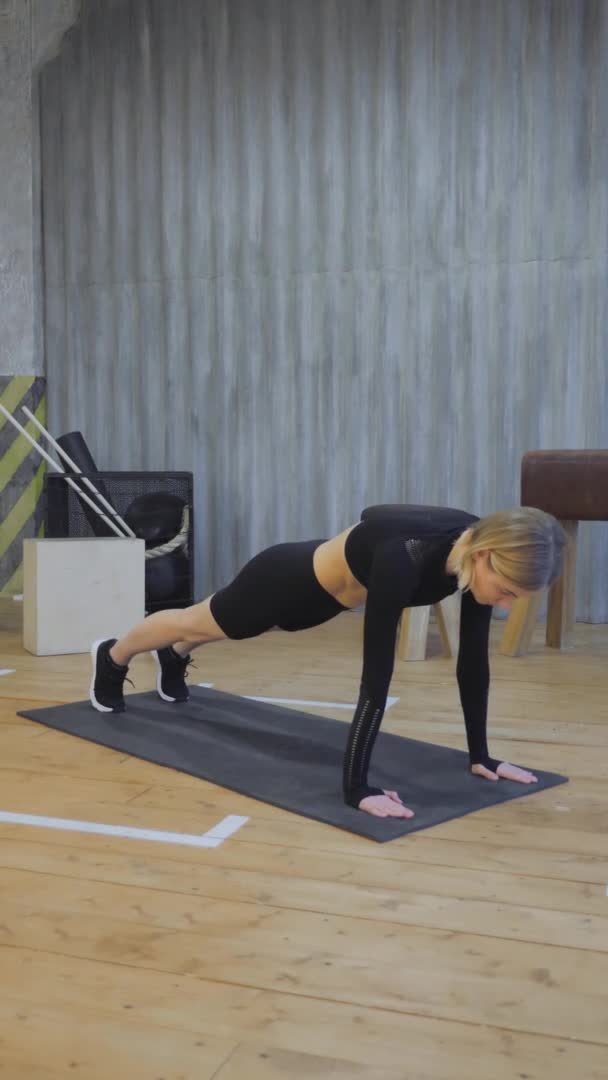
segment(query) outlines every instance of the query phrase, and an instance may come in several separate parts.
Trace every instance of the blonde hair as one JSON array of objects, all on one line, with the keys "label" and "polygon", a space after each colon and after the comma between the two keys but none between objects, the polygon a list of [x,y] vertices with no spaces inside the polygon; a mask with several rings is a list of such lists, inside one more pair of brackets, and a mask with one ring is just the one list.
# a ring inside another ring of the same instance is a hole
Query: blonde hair
[{"label": "blonde hair", "polygon": [[491,569],[512,585],[530,592],[536,591],[552,583],[561,573],[563,552],[567,536],[555,517],[536,508],[519,507],[511,510],[497,512],[481,519],[463,533],[455,545],[448,562],[451,572],[456,574],[459,588],[464,591],[471,585],[474,568],[474,553],[487,550]]}]

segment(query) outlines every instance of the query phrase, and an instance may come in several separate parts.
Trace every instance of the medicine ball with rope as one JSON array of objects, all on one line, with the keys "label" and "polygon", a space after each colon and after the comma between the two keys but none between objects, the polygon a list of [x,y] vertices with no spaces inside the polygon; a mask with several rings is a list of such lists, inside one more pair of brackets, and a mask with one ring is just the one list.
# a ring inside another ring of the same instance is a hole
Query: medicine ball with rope
[{"label": "medicine ball with rope", "polygon": [[[189,510],[183,499],[169,493],[156,492],[138,496],[132,501],[124,515],[124,519],[137,536],[145,541],[146,551],[145,576],[146,608],[148,612],[173,606],[182,606],[190,602],[190,567],[187,555],[189,520]],[[157,549],[174,544],[173,550],[162,552]]]},{"label": "medicine ball with rope", "polygon": [[162,492],[155,492],[135,497],[122,517],[139,538],[144,538],[147,549],[162,545],[172,540],[181,531],[183,511],[186,505],[184,500],[173,494]]}]

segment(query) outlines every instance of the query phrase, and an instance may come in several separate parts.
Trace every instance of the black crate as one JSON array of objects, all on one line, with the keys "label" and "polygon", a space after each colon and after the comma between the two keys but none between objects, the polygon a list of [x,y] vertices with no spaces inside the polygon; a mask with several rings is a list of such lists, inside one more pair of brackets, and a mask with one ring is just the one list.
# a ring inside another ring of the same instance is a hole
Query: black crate
[{"label": "black crate", "polygon": [[[159,493],[172,495],[182,500],[189,511],[189,530],[186,545],[176,553],[146,560],[146,612],[151,613],[158,610],[187,607],[194,603],[194,559],[193,474],[189,472],[147,471],[101,471],[85,474],[121,516],[126,516],[135,499]],[[111,536],[115,535],[78,495],[61,475],[49,473],[46,479],[46,536],[51,538],[72,537]],[[83,484],[81,489],[94,499],[93,493]],[[146,549],[155,545],[147,540]]]}]

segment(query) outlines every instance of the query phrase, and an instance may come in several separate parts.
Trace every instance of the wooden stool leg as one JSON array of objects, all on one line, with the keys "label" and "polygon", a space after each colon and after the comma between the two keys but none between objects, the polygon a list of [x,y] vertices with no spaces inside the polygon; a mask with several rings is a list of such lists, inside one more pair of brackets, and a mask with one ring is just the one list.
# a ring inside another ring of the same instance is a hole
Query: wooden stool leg
[{"label": "wooden stool leg", "polygon": [[546,632],[546,644],[552,648],[565,649],[573,645],[573,633],[575,621],[575,587],[578,521],[562,521],[561,522],[568,539],[564,555],[563,570],[560,577],[549,590]]},{"label": "wooden stool leg", "polygon": [[459,646],[460,611],[461,607],[461,592],[456,592],[433,606],[441,641],[443,655],[447,658],[457,655]]},{"label": "wooden stool leg", "polygon": [[528,651],[542,598],[542,591],[527,598],[522,598],[514,601],[506,623],[500,647],[500,654],[513,657],[523,655]]},{"label": "wooden stool leg", "polygon": [[400,627],[396,650],[396,659],[410,661],[424,660],[426,655],[426,646],[430,613],[430,605],[412,608],[407,608],[403,611],[400,622]]}]

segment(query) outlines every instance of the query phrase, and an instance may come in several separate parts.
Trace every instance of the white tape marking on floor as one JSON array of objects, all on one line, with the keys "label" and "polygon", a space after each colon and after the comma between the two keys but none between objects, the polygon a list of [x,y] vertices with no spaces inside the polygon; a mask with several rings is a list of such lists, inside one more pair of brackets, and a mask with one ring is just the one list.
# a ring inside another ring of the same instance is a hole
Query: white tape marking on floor
[{"label": "white tape marking on floor", "polygon": [[[334,702],[310,700],[281,698],[263,697],[245,695],[248,699],[264,703],[279,704],[291,704],[301,706],[306,706],[339,709],[354,710],[357,705]],[[388,697],[386,705],[386,710],[394,704],[400,699],[394,697]]]},{"label": "white tape marking on floor", "polygon": [[221,841],[232,835],[242,827],[249,819],[245,817],[237,815],[227,815],[218,825],[214,826],[204,834],[207,837],[220,840]]},{"label": "white tape marking on floor", "polygon": [[122,826],[109,825],[91,822],[0,811],[0,822],[61,830],[100,834],[133,839],[146,840],[204,848],[215,848],[248,821],[248,817],[229,815],[202,835],[185,834]]},{"label": "white tape marking on floor", "polygon": [[15,673],[15,669],[0,669],[0,676],[11,675],[9,674]]},{"label": "white tape marking on floor", "polygon": [[[295,705],[339,709],[354,710],[357,705],[334,702],[311,700],[269,697],[245,695],[240,695],[250,700],[262,703]],[[400,700],[398,697],[392,697],[388,696],[386,706],[386,711]],[[204,683],[198,683],[197,685],[207,688],[212,688],[214,684]]]}]

